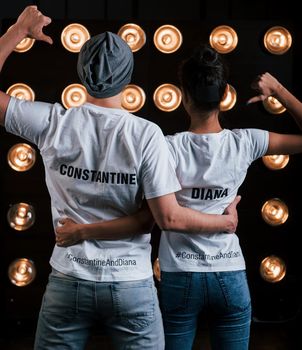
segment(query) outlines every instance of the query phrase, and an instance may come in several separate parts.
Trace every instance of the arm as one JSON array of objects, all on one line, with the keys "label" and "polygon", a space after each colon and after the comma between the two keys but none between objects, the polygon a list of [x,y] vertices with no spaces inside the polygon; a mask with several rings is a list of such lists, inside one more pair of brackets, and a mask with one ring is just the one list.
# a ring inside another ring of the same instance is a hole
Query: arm
[{"label": "arm", "polygon": [[[133,215],[122,217],[117,219],[89,224],[79,224],[68,218],[62,219],[60,221],[61,226],[56,227],[56,242],[58,246],[66,247],[77,243],[83,240],[97,239],[98,240],[117,240],[130,237],[134,234],[143,234],[151,231],[154,224],[154,220],[149,208],[144,207]],[[238,221],[237,211],[236,207],[242,197],[237,196],[235,200],[227,207],[223,215],[204,214],[190,209],[179,206],[174,195],[167,195],[150,200],[148,203],[151,209],[157,217],[158,223],[161,228],[167,227],[171,227],[175,230],[179,229],[181,231],[184,229],[193,232],[227,231],[231,233],[235,231]],[[159,204],[163,209],[167,205],[173,205],[173,202],[177,212],[173,209],[164,210],[162,214],[158,209]],[[176,204],[174,203],[175,198]]]},{"label": "arm", "polygon": [[[0,39],[0,73],[8,56],[12,53],[15,48],[24,38],[29,37],[39,40],[45,41],[51,44],[52,40],[49,36],[44,35],[42,31],[44,26],[48,25],[51,21],[50,17],[43,16],[41,12],[37,10],[37,6],[27,6],[18,18],[16,23],[12,26],[10,30],[5,33]],[[4,126],[5,120],[5,115],[7,108],[9,102],[10,96],[1,91],[0,92],[0,125]]]},{"label": "arm", "polygon": [[90,240],[94,239],[101,240],[117,240],[131,237],[135,234],[142,234],[151,232],[152,228],[154,224],[154,220],[150,211],[146,206],[134,214],[112,220],[99,222],[90,224],[79,224],[68,218],[62,219],[59,221],[62,226],[58,226],[56,229],[56,243],[60,246],[69,246],[77,243],[83,240]]},{"label": "arm", "polygon": [[[276,97],[281,104],[285,107],[292,116],[300,129],[302,131],[302,103],[294,96],[274,77],[270,73],[266,73],[257,77],[257,78],[252,84],[252,88],[259,92],[259,94],[249,100],[247,104],[265,100],[267,97],[272,96]],[[293,154],[302,152],[302,135],[295,135],[281,134],[270,132],[269,135],[269,145],[266,155],[281,154]]]},{"label": "arm", "polygon": [[157,224],[161,229],[193,233],[217,232],[222,231],[231,233],[235,232],[238,222],[237,212],[236,207],[242,197],[238,196],[235,199],[225,211],[224,215],[206,214],[189,208],[181,207],[177,201],[174,193],[163,196],[147,200],[149,206]]}]

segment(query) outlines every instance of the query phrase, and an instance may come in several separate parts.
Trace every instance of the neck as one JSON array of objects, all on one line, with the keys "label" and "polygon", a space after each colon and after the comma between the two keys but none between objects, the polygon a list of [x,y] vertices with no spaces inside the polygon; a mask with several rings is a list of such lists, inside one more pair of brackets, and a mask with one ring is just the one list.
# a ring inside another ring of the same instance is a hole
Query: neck
[{"label": "neck", "polygon": [[223,130],[220,124],[218,116],[220,112],[216,111],[207,116],[202,116],[198,113],[191,113],[190,116],[191,121],[190,124],[189,131],[195,133],[199,134],[208,133],[217,133]]},{"label": "neck", "polygon": [[105,98],[96,98],[88,94],[87,95],[87,102],[93,104],[103,107],[108,108],[122,109],[121,102],[121,93],[118,93],[120,94],[111,97]]}]

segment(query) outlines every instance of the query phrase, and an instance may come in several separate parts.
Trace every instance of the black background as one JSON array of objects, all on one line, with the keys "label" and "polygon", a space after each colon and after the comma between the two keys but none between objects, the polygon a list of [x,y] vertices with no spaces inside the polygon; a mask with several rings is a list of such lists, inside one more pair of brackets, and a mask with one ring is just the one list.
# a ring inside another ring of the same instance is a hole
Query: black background
[{"label": "black background", "polygon": [[[257,74],[268,71],[274,75],[301,100],[302,27],[297,6],[291,2],[226,0],[222,1],[188,0],[184,1],[142,0],[47,0],[35,1],[15,0],[5,1],[0,2],[0,29],[2,35],[18,16],[25,6],[35,4],[47,15],[53,19],[52,24],[44,30],[55,40],[52,46],[38,41],[27,53],[12,53],[4,66],[0,79],[0,87],[4,91],[14,83],[21,82],[27,84],[35,91],[36,99],[52,103],[61,101],[61,93],[67,85],[79,82],[76,72],[77,54],[71,53],[62,46],[60,36],[65,26],[75,22],[84,24],[92,36],[106,30],[117,32],[121,26],[127,23],[136,23],[144,29],[147,40],[142,49],[135,53],[135,67],[132,83],[141,86],[146,94],[146,104],[136,114],[157,123],[166,135],[186,129],[187,121],[183,107],[168,113],[160,111],[153,103],[153,93],[157,86],[164,83],[178,84],[176,75],[177,65],[198,42],[207,42],[211,31],[220,24],[230,25],[238,34],[238,46],[231,53],[224,55],[231,72],[229,82],[237,91],[237,103],[233,109],[224,113],[225,125],[230,128],[243,127],[256,127],[284,133],[300,133],[288,112],[278,115],[269,114],[260,103],[247,106],[246,102],[253,94],[249,84]],[[247,264],[247,272],[252,294],[254,322],[298,324],[301,320],[301,290],[300,251],[301,185],[301,155],[293,155],[284,170],[272,171],[265,167],[261,159],[253,164],[241,189],[242,200],[240,204],[238,233]],[[11,169],[7,163],[7,151],[16,143],[24,141],[0,129],[0,189],[1,193],[0,222],[0,314],[5,326],[1,328],[0,338],[13,337],[16,331],[34,328],[42,296],[50,269],[48,263],[54,243],[54,237],[51,219],[49,197],[44,181],[44,168],[39,154],[35,165],[29,172],[19,173]],[[164,54],[158,51],[152,42],[155,29],[164,24],[174,24],[183,34],[183,43],[179,50],[172,54]],[[8,266],[14,259],[24,257],[32,259],[37,267],[37,276],[33,283],[25,287],[17,287],[11,284],[7,275]],[[14,231],[8,224],[6,217],[9,206],[19,202],[31,203],[36,209],[36,223],[29,229],[22,232]],[[263,45],[263,37],[266,30],[275,25],[285,26],[291,33],[293,41],[291,49],[283,55],[273,55],[266,51]],[[289,209],[289,219],[281,226],[273,227],[266,224],[261,217],[261,207],[266,200],[277,197],[285,201]],[[286,262],[287,274],[281,282],[272,284],[262,280],[259,274],[259,266],[262,259],[271,254],[279,256]],[[156,256],[159,230],[155,227],[153,241],[153,260]]]}]

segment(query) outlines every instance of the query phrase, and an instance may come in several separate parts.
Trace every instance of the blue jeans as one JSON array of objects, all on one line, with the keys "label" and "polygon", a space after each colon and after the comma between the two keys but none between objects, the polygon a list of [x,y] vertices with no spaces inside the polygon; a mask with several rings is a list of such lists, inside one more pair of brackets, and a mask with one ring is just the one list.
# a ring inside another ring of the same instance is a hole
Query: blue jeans
[{"label": "blue jeans", "polygon": [[191,272],[161,272],[161,280],[159,288],[159,296],[164,325],[165,335],[166,350],[191,350],[193,345],[200,315],[206,313],[212,350],[247,350],[249,342],[251,317],[251,300],[245,271],[233,271],[231,272],[209,272],[205,273]]},{"label": "blue jeans", "polygon": [[117,282],[93,282],[70,277],[53,270],[49,277],[49,281],[42,302],[36,333],[34,350],[63,350],[67,349],[78,350],[84,349],[93,328],[97,325],[101,328],[101,333],[105,332],[110,336],[114,349],[121,350],[140,350],[144,349],[155,350],[164,350],[164,338],[162,320],[158,303],[157,292],[152,278],[137,281]]}]

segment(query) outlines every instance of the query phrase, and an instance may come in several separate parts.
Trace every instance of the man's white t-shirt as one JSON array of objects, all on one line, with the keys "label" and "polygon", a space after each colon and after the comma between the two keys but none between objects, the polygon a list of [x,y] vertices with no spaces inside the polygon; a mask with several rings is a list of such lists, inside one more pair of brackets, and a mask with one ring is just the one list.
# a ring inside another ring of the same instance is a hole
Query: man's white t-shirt
[{"label": "man's white t-shirt", "polygon": [[[266,153],[269,139],[268,132],[257,129],[249,129],[229,130],[225,129],[218,133],[200,134],[185,132],[166,137],[178,179],[183,189],[175,194],[180,205],[211,214],[222,214],[226,208],[234,199],[240,186],[244,180],[248,168],[252,162]],[[192,234],[163,231],[161,235],[159,254],[160,267],[163,271],[172,272],[182,271],[205,272],[240,270],[246,269],[237,234],[219,232],[206,234]]]},{"label": "man's white t-shirt", "polygon": [[[87,103],[79,107],[66,110],[59,104],[52,104],[20,100],[11,97],[7,111],[5,125],[7,131],[19,136],[37,145],[40,151],[45,166],[46,182],[51,198],[53,224],[55,228],[60,218],[67,216],[80,223],[89,223],[117,218],[135,213],[141,206],[143,197],[150,199],[180,190],[180,186],[174,170],[169,161],[169,150],[162,131],[156,124],[133,115],[124,110],[101,107]],[[50,260],[51,266],[60,272],[84,279],[95,281],[122,281],[143,279],[152,276],[150,232],[121,240],[86,240],[80,243],[66,248],[55,246]]]}]

